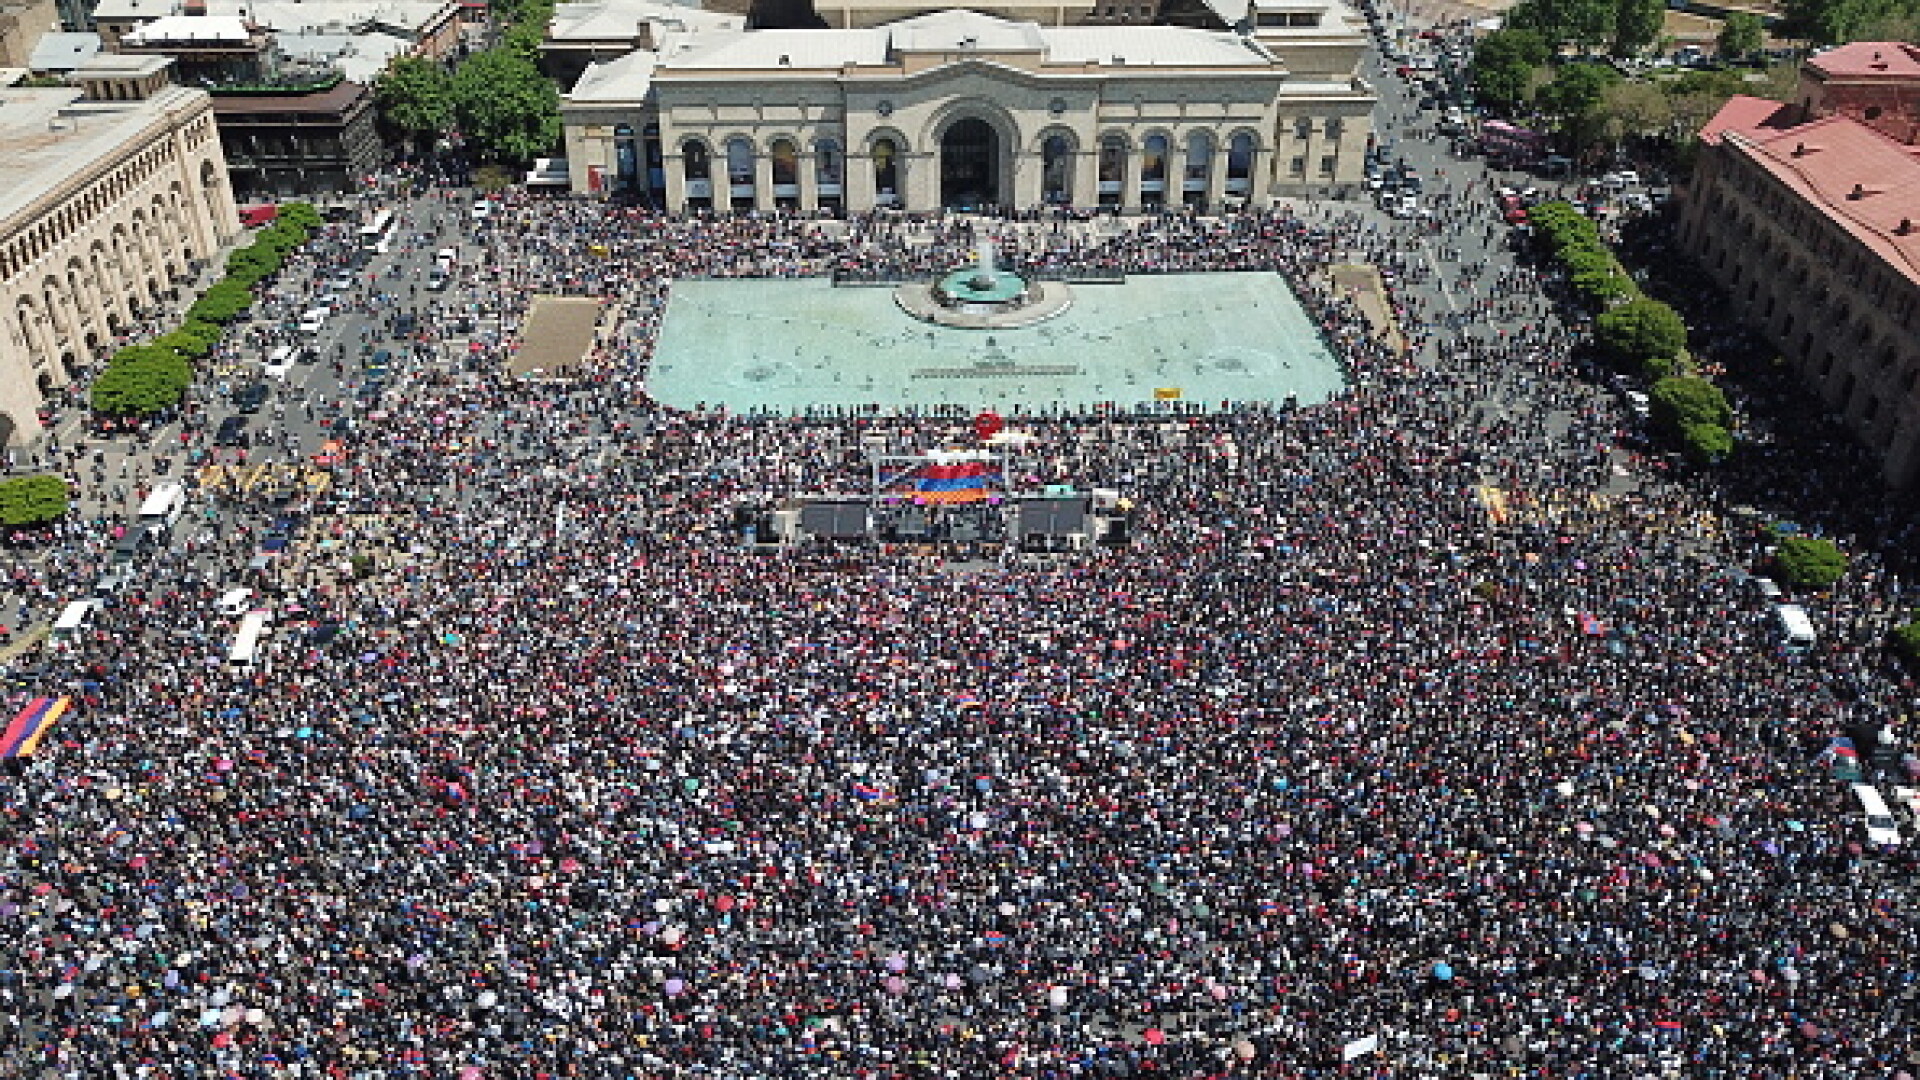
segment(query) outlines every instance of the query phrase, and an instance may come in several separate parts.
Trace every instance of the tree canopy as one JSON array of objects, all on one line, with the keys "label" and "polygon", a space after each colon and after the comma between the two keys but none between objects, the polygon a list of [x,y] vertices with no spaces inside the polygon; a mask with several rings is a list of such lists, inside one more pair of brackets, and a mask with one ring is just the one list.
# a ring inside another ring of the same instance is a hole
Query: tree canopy
[{"label": "tree canopy", "polygon": [[1611,54],[1617,57],[1638,56],[1657,41],[1663,28],[1666,9],[1665,0],[1618,0],[1614,21]]},{"label": "tree canopy", "polygon": [[1849,564],[1849,558],[1831,542],[1821,537],[1795,534],[1778,537],[1775,561],[1781,575],[1792,585],[1805,588],[1823,589],[1832,584],[1845,574]]},{"label": "tree canopy", "polygon": [[528,59],[507,49],[492,49],[473,55],[463,63],[452,79],[455,116],[463,132],[489,157],[508,162],[526,162],[552,149],[560,140],[559,95],[552,82]]},{"label": "tree canopy", "polygon": [[1602,314],[1595,320],[1595,335],[1598,343],[1615,361],[1636,366],[1651,358],[1674,358],[1682,355],[1686,346],[1687,328],[1681,316],[1669,305],[1653,299],[1639,299],[1625,303]]},{"label": "tree canopy", "polygon": [[39,475],[0,480],[0,524],[9,527],[30,527],[54,521],[67,513],[70,500],[70,488],[65,479],[54,475]]},{"label": "tree canopy", "polygon": [[1478,98],[1497,108],[1510,110],[1524,102],[1535,71],[1549,59],[1552,50],[1540,33],[1525,29],[1494,31],[1481,40],[1476,47],[1471,67],[1471,74]]},{"label": "tree canopy", "polygon": [[454,117],[453,79],[444,66],[435,61],[414,57],[402,57],[394,60],[375,85],[375,96],[382,118],[389,127],[413,140],[431,139],[450,130]]},{"label": "tree canopy", "polygon": [[1764,38],[1763,23],[1757,14],[1735,11],[1727,15],[1717,39],[1717,55],[1723,60],[1741,59],[1759,52],[1763,46]]}]

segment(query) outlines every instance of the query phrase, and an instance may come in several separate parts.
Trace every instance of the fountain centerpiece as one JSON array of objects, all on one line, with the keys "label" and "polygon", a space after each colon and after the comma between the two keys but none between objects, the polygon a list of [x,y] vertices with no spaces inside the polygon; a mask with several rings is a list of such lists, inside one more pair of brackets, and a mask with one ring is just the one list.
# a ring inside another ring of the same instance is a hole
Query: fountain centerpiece
[{"label": "fountain centerpiece", "polygon": [[903,285],[894,293],[900,307],[916,318],[944,326],[980,329],[1014,329],[1043,321],[1064,312],[1071,304],[1071,291],[1061,282],[1032,282],[1012,270],[998,269],[993,239],[984,236],[976,243],[974,263],[949,272],[930,284]]}]

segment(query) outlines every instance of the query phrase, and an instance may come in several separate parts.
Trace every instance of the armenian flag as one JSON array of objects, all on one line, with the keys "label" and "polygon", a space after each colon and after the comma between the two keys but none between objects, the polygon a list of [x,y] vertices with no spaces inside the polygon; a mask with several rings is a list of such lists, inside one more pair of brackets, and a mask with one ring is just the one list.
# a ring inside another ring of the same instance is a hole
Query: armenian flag
[{"label": "armenian flag", "polygon": [[920,467],[914,479],[914,498],[917,503],[954,504],[977,502],[989,498],[989,484],[998,482],[1000,475],[997,463],[975,460],[946,464],[930,463]]},{"label": "armenian flag", "polygon": [[14,717],[0,736],[0,758],[8,759],[31,757],[37,750],[40,743],[58,719],[70,707],[71,697],[63,696],[58,698],[42,697],[34,699]]}]

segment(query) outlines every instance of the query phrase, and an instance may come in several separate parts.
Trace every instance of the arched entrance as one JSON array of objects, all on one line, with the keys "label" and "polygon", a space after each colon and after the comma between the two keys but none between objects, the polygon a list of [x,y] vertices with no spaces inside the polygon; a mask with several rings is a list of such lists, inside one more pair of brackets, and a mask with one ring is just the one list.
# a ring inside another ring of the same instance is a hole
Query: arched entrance
[{"label": "arched entrance", "polygon": [[955,209],[978,209],[1001,204],[1000,179],[1001,148],[999,136],[993,127],[979,118],[970,117],[958,121],[947,129],[941,139],[941,200],[944,207]]}]

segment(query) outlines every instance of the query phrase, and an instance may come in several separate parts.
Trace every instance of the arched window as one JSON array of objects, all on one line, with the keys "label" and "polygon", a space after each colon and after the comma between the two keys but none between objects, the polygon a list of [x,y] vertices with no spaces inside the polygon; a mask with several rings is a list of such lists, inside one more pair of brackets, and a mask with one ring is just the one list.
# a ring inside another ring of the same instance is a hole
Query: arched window
[{"label": "arched window", "polygon": [[1190,192],[1205,192],[1211,171],[1214,148],[1212,136],[1205,131],[1197,131],[1190,134],[1187,140],[1186,161],[1183,173],[1183,190]]},{"label": "arched window", "polygon": [[815,143],[816,175],[820,195],[824,197],[839,197],[842,193],[844,162],[837,140],[824,138]]},{"label": "arched window", "polygon": [[1124,140],[1116,134],[1104,137],[1100,145],[1098,164],[1098,193],[1103,203],[1119,203],[1122,197],[1126,168],[1127,148]]},{"label": "arched window", "polygon": [[686,197],[690,199],[711,199],[713,194],[711,183],[711,163],[710,152],[705,144],[696,140],[687,140],[682,146],[683,175]]},{"label": "arched window", "polygon": [[1147,137],[1143,144],[1141,191],[1147,201],[1159,201],[1152,196],[1164,196],[1166,189],[1169,143],[1165,136],[1156,134]]},{"label": "arched window", "polygon": [[1052,205],[1070,205],[1073,201],[1072,181],[1073,159],[1071,144],[1064,135],[1052,135],[1045,140],[1042,147],[1043,169],[1043,202]]},{"label": "arched window", "polygon": [[736,137],[727,141],[725,148],[730,197],[736,201],[750,201],[755,197],[754,184],[755,156],[752,143],[744,137]]},{"label": "arched window", "polygon": [[876,196],[876,204],[884,206],[898,205],[899,200],[899,168],[897,144],[891,139],[882,137],[873,143],[871,152]]},{"label": "arched window", "polygon": [[771,175],[775,198],[797,198],[799,194],[798,179],[799,164],[797,147],[790,139],[776,139],[770,145]]},{"label": "arched window", "polygon": [[1251,134],[1242,131],[1229,140],[1225,190],[1230,193],[1245,194],[1251,191],[1255,143]]}]

